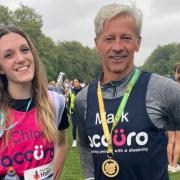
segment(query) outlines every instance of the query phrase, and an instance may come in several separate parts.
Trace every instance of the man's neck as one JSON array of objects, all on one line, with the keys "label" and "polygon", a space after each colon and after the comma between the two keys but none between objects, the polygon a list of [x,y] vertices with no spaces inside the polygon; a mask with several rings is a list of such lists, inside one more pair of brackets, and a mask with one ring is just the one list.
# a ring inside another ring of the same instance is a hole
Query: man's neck
[{"label": "man's neck", "polygon": [[121,73],[122,74],[119,73],[115,74],[117,73],[112,73],[110,76],[108,73],[108,75],[105,73],[103,73],[103,77],[102,75],[101,80],[102,84],[106,84],[111,81],[119,81],[123,79],[127,76],[132,73],[135,67],[132,67],[129,71]]}]

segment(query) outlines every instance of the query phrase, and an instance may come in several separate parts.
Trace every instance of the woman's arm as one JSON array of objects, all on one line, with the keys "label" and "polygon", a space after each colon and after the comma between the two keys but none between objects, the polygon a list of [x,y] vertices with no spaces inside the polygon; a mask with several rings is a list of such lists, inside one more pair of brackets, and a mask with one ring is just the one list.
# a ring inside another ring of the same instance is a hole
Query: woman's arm
[{"label": "woman's arm", "polygon": [[168,139],[167,149],[167,153],[168,161],[169,165],[173,166],[173,154],[175,142],[175,131],[167,131]]},{"label": "woman's arm", "polygon": [[178,160],[180,156],[180,131],[170,131],[166,132],[168,133],[168,141],[167,150],[167,154],[169,165],[174,166],[172,167],[176,167],[176,166],[178,162]]},{"label": "woman's arm", "polygon": [[178,160],[180,156],[180,131],[176,131],[175,134],[175,143],[173,153],[173,164],[172,162],[173,166],[176,166],[178,162]]},{"label": "woman's arm", "polygon": [[59,130],[59,139],[55,148],[54,165],[54,169],[53,171],[54,173],[55,178],[56,176],[55,180],[60,180],[61,175],[62,173],[63,167],[67,153],[68,149],[68,142],[66,132],[65,130],[61,130],[60,132]]}]

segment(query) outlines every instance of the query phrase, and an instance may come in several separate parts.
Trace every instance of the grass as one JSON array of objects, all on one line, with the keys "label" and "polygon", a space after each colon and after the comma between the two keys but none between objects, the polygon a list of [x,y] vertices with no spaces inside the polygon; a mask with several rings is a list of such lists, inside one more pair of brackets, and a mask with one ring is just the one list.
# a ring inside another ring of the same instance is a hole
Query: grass
[{"label": "grass", "polygon": [[75,148],[71,147],[72,141],[72,136],[71,129],[72,131],[71,125],[71,121],[70,123],[70,127],[68,129],[68,136],[69,148],[67,158],[65,162],[65,163],[62,175],[61,180],[83,180],[82,170],[81,170],[79,154],[78,149],[79,148]]},{"label": "grass", "polygon": [[[77,148],[72,148],[71,146],[72,140],[71,129],[71,125],[68,129],[68,133],[69,147],[70,145],[69,149],[66,161],[65,160],[65,165],[63,171],[62,177],[61,180],[83,180],[83,177],[81,168],[80,164],[79,153]],[[176,173],[170,173],[170,180],[180,180],[180,172]]]},{"label": "grass", "polygon": [[170,180],[180,180],[180,172],[176,173],[170,173]]}]

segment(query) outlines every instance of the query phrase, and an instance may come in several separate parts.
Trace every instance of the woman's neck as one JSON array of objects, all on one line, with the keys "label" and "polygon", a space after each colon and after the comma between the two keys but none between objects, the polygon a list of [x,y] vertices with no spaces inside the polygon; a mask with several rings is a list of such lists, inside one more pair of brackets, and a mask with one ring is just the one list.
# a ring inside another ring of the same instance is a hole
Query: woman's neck
[{"label": "woman's neck", "polygon": [[26,99],[31,97],[32,95],[32,84],[26,83],[22,84],[17,84],[9,85],[8,87],[8,91],[10,95],[13,99]]}]

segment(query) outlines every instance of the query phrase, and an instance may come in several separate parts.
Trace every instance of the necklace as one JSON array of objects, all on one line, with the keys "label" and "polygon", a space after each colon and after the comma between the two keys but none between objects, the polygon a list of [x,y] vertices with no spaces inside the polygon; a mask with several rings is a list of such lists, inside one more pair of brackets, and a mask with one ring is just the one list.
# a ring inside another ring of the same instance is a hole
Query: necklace
[{"label": "necklace", "polygon": [[[21,118],[21,120],[16,121],[16,122],[11,124],[11,125],[8,126],[10,127],[5,127],[5,118],[4,113],[2,110],[0,113],[0,138],[3,136],[4,132],[9,130],[13,128],[24,118],[26,114]],[[32,97],[28,102],[26,108],[25,113],[27,113],[27,111],[28,111],[32,101]]]}]

